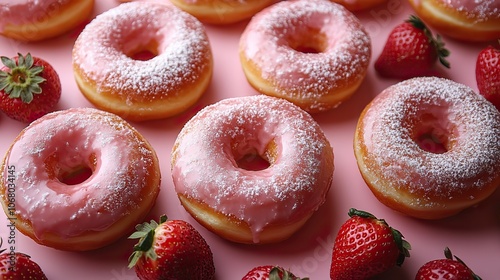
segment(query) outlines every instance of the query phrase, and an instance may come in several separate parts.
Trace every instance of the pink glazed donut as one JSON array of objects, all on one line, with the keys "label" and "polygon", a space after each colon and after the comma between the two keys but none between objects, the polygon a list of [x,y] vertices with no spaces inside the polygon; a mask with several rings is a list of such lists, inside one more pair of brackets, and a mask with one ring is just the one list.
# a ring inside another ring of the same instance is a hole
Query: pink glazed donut
[{"label": "pink glazed donut", "polygon": [[334,170],[333,151],[320,127],[309,114],[286,100],[262,95],[227,99],[204,108],[187,123],[180,133],[174,144],[171,161],[172,173],[175,189],[184,208],[202,225],[222,237],[238,243],[271,243],[286,239],[299,229],[324,202],[331,185]]},{"label": "pink glazed donut", "polygon": [[197,102],[207,88],[211,80],[213,63],[211,49],[204,26],[194,17],[170,4],[156,2],[140,1],[122,4],[99,15],[84,29],[76,41],[73,50],[73,69],[77,84],[84,96],[98,108],[114,113],[128,120],[139,121],[167,118],[182,112]]},{"label": "pink glazed donut", "polygon": [[159,191],[160,173],[158,160],[155,152],[149,143],[132,127],[116,115],[90,108],[75,108],[49,114],[33,122],[19,134],[7,152],[1,167],[0,200],[7,216],[14,221],[17,229],[40,244],[63,250],[82,251],[100,248],[120,238],[142,221],[154,204]]},{"label": "pink glazed donut", "polygon": [[376,197],[384,204],[407,215],[425,219],[437,219],[453,215],[484,200],[491,195],[500,184],[500,173],[497,168],[500,164],[500,113],[491,103],[468,87],[449,80],[437,78],[414,78],[391,86],[378,95],[362,112],[356,130],[354,144],[356,158],[361,174]]},{"label": "pink glazed donut", "polygon": [[500,0],[409,0],[409,2],[419,17],[439,33],[454,38],[466,41],[486,41],[495,40],[500,38]]},{"label": "pink glazed donut", "polygon": [[371,55],[371,42],[369,36],[356,16],[339,4],[324,0],[296,0],[294,1],[283,1],[263,10],[253,17],[242,34],[239,51],[242,67],[249,83],[258,91],[267,95],[283,98],[312,113],[328,110],[335,107],[352,95],[360,85],[366,75]]},{"label": "pink glazed donut", "polygon": [[0,0],[0,34],[7,37],[23,41],[38,41],[48,39],[60,35],[77,27],[86,21],[90,16],[93,10],[94,0],[46,0],[42,1],[30,0]]}]

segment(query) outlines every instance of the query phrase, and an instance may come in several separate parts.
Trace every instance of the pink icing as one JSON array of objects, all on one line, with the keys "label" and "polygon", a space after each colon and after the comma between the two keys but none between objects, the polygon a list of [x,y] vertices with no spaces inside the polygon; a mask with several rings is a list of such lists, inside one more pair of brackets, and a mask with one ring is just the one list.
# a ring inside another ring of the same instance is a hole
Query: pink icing
[{"label": "pink icing", "polygon": [[[242,35],[240,42],[240,50],[248,60],[255,64],[262,74],[262,78],[272,83],[277,89],[285,95],[295,92],[304,98],[316,99],[333,90],[346,87],[346,81],[350,80],[353,84],[364,78],[371,54],[371,41],[359,20],[350,12],[340,5],[332,2],[319,0],[300,0],[298,1],[283,1],[264,10],[255,16],[248,25]],[[315,30],[326,38],[326,46],[320,48],[318,53],[309,53],[298,51],[291,47],[291,43],[310,40],[310,30]]]},{"label": "pink icing", "polygon": [[[371,171],[390,184],[382,188],[397,190],[406,185],[411,191],[427,194],[444,199],[451,199],[467,190],[480,190],[497,178],[500,161],[500,113],[490,103],[467,87],[449,80],[434,78],[417,78],[402,82],[388,88],[376,97],[364,116],[360,129],[364,132],[360,143],[366,147],[368,157],[374,160],[372,165],[366,167]],[[433,134],[447,145],[447,152],[425,148],[419,140],[414,139],[422,128],[433,128]],[[415,206],[423,207],[434,206],[425,194],[421,200],[414,200]]]},{"label": "pink icing", "polygon": [[[254,242],[258,242],[260,233],[267,224],[287,224],[302,219],[323,204],[331,183],[333,173],[332,154],[331,148],[321,129],[311,116],[286,100],[261,95],[249,97],[227,99],[205,108],[189,121],[181,131],[175,143],[172,157],[176,158],[171,170],[176,191],[189,197],[203,202],[217,211],[237,218],[249,224],[253,234]],[[236,162],[239,158],[254,151],[261,155],[265,154],[266,147],[273,139],[277,145],[277,158],[268,168],[256,171],[240,168]]]},{"label": "pink icing", "polygon": [[[34,122],[27,127],[8,152],[5,165],[14,167],[16,176],[15,189],[16,214],[25,219],[30,221],[37,238],[43,238],[44,233],[51,232],[63,238],[77,236],[86,231],[102,231],[137,208],[136,201],[141,189],[145,186],[148,170],[152,164],[152,152],[148,146],[135,135],[135,131],[114,115],[93,109],[81,108],[52,113]],[[88,179],[78,184],[70,185],[63,183],[57,174],[83,166],[91,167],[95,163],[95,168]],[[46,164],[49,158],[56,158],[55,164]],[[56,176],[50,175],[52,169]],[[130,173],[131,168],[135,171]]]},{"label": "pink icing", "polygon": [[[123,100],[129,105],[134,99],[134,95],[140,98],[147,98],[164,99],[170,96],[176,96],[183,85],[195,83],[200,77],[199,73],[206,66],[207,57],[211,57],[209,42],[203,25],[193,17],[171,5],[154,2],[143,1],[122,4],[97,16],[82,32],[75,43],[73,54],[73,63],[79,67],[87,78],[96,82],[96,92],[108,91],[123,96]],[[132,59],[129,53],[151,43],[157,43],[158,55],[146,61]]]},{"label": "pink icing", "polygon": [[0,30],[3,30],[4,27],[9,24],[22,24],[32,22],[42,22],[48,18],[52,17],[62,5],[75,0],[0,0]]}]

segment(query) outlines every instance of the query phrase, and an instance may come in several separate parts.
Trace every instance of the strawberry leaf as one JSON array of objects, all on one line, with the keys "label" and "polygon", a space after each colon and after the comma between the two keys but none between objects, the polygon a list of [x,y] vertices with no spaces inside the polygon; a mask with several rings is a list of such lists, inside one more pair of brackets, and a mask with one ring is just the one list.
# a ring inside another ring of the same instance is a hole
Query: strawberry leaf
[{"label": "strawberry leaf", "polygon": [[16,64],[14,60],[10,58],[3,56],[1,58],[2,63],[7,67],[10,69],[12,69],[16,67]]},{"label": "strawberry leaf", "polygon": [[452,254],[451,250],[447,247],[445,247],[444,252],[446,259],[453,260],[455,259],[457,261],[468,269],[470,273],[474,280],[482,280],[482,278],[474,273],[465,263],[465,262],[455,255]]},{"label": "strawberry leaf", "polygon": [[139,239],[138,243],[134,247],[134,251],[129,258],[129,263],[128,267],[131,268],[136,265],[141,257],[149,258],[154,260],[158,257],[153,247],[154,242],[155,238],[155,231],[159,225],[167,221],[167,216],[163,214],[160,218],[160,224],[153,220],[136,225],[136,232],[132,233],[129,237],[129,239]]}]

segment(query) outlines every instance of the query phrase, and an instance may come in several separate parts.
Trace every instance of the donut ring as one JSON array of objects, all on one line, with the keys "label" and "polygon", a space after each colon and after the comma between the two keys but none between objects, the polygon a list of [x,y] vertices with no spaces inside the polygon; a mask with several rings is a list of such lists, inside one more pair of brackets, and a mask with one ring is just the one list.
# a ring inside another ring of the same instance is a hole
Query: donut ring
[{"label": "donut ring", "polygon": [[[211,81],[213,64],[211,50],[204,27],[197,19],[171,5],[154,2],[141,1],[122,4],[99,15],[84,29],[76,41],[73,51],[73,67],[76,81],[84,96],[98,108],[114,113],[128,120],[139,121],[166,118],[184,111],[198,101]],[[133,57],[143,52],[150,52],[154,57],[146,61]]]},{"label": "donut ring", "polygon": [[0,170],[0,201],[7,216],[13,220],[17,229],[40,244],[63,250],[80,251],[95,249],[105,246],[120,238],[142,221],[154,204],[159,192],[160,174],[157,156],[150,144],[131,126],[116,115],[90,108],[75,108],[48,114],[33,122],[19,134],[7,152]]},{"label": "donut ring", "polygon": [[229,24],[238,22],[250,18],[259,11],[277,1],[275,0],[253,0],[249,1],[233,0],[171,0],[172,4],[191,14],[204,23],[213,24]]},{"label": "donut ring", "polygon": [[500,183],[500,174],[497,169],[500,163],[500,114],[492,104],[468,87],[449,80],[428,77],[411,79],[389,87],[377,96],[362,112],[355,133],[354,148],[357,161],[362,176],[373,193],[383,204],[408,215],[425,219],[436,219],[451,216],[485,199],[494,192]]},{"label": "donut ring", "polygon": [[410,4],[420,18],[439,33],[460,40],[476,42],[483,42],[492,40],[496,40],[500,38],[500,1],[496,0],[486,1],[462,0],[456,1],[434,0],[409,0]]},{"label": "donut ring", "polygon": [[299,0],[297,1],[284,1],[265,9],[254,16],[242,34],[239,53],[242,66],[247,79],[256,90],[267,95],[283,98],[312,113],[325,111],[335,107],[352,95],[360,85],[366,75],[371,55],[371,41],[359,20],[350,12],[339,4],[322,0]]},{"label": "donut ring", "polygon": [[[172,173],[175,189],[184,208],[202,225],[222,237],[238,243],[272,243],[286,239],[299,229],[324,202],[332,181],[334,168],[332,148],[319,126],[310,115],[286,100],[262,95],[227,99],[204,108],[184,126],[174,144],[171,160]],[[246,159],[261,157],[266,161],[269,165],[255,169],[247,168],[244,163]]]},{"label": "donut ring", "polygon": [[31,42],[44,40],[58,36],[78,27],[89,18],[93,10],[94,0],[46,0],[42,1],[24,0],[3,2],[0,6],[0,32],[3,36],[22,41]]}]

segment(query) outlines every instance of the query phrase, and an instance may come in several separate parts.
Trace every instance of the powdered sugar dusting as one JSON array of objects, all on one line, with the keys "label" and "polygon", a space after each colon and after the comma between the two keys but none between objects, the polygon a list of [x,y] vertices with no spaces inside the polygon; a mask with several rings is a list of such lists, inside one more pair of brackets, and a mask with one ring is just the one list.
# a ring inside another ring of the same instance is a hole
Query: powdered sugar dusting
[{"label": "powdered sugar dusting", "polygon": [[[369,153],[368,157],[374,160],[366,166],[369,170],[388,182],[389,186],[378,186],[382,189],[423,193],[423,200],[413,202],[420,206],[431,206],[430,196],[438,197],[443,200],[452,199],[459,194],[480,192],[483,187],[499,177],[497,168],[500,162],[500,114],[490,103],[467,87],[449,80],[434,78],[417,78],[402,82],[387,89],[375,98],[362,121],[363,136],[360,140],[364,142]],[[427,114],[435,116],[443,127],[451,145],[447,152],[440,154],[423,151],[411,135],[422,125],[421,117]]]},{"label": "powdered sugar dusting", "polygon": [[[316,209],[324,202],[333,174],[333,156],[331,148],[321,129],[311,116],[289,102],[281,99],[260,95],[249,97],[227,99],[205,108],[189,121],[180,133],[175,143],[172,155],[172,173],[176,191],[190,197],[204,202],[218,211],[249,223],[256,236],[268,223],[286,223],[286,221],[297,221]],[[268,169],[257,171],[250,171],[237,167],[235,154],[244,154],[254,148],[261,155],[265,154],[270,142],[276,143],[278,156]]]},{"label": "powdered sugar dusting", "polygon": [[[320,0],[283,1],[265,10],[254,17],[245,30],[240,41],[240,49],[244,54],[262,73],[262,78],[273,83],[276,90],[284,95],[294,95],[304,98],[315,99],[351,84],[347,83],[357,83],[364,78],[371,55],[371,42],[369,36],[360,22],[354,15],[338,4]],[[318,53],[304,53],[293,49],[290,45],[292,41],[309,40],[313,31],[326,37],[326,49]]]},{"label": "powdered sugar dusting", "polygon": [[500,19],[500,1],[496,0],[442,0],[443,4],[453,9],[456,9],[458,12],[466,14],[468,18],[475,19],[479,22],[486,21],[490,19]]},{"label": "powdered sugar dusting", "polygon": [[[142,189],[148,184],[149,172],[153,165],[156,155],[149,145],[137,136],[137,132],[122,120],[114,115],[93,109],[81,108],[51,113],[39,119],[26,128],[8,153],[7,165],[16,166],[16,210],[21,217],[30,221],[38,238],[48,231],[63,237],[72,237],[87,231],[102,231],[132,211],[138,211],[137,199]],[[74,185],[67,185],[60,182],[57,174],[66,169],[70,170],[82,165],[95,166],[92,176],[82,183]]]},{"label": "powdered sugar dusting", "polygon": [[[211,57],[210,46],[203,25],[193,17],[171,5],[149,2],[132,2],[120,5],[96,17],[82,32],[76,42],[73,53],[73,62],[89,79],[97,81],[97,92],[116,92],[120,94],[134,92],[136,96],[127,96],[131,100],[138,98],[148,98],[163,99],[178,93],[180,87],[195,83],[200,77],[199,73],[207,69],[207,57]],[[146,61],[135,60],[127,56],[131,52],[151,44],[156,45],[159,53],[156,57]]]}]

